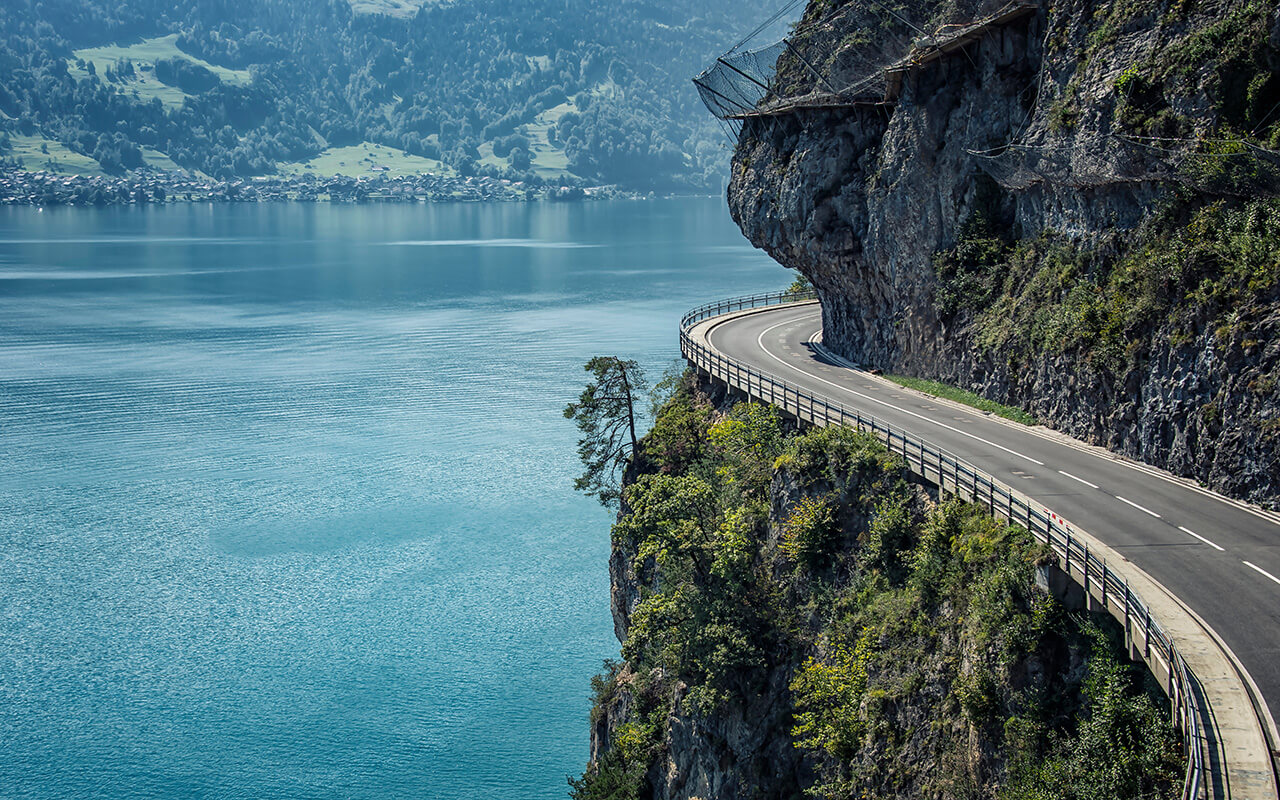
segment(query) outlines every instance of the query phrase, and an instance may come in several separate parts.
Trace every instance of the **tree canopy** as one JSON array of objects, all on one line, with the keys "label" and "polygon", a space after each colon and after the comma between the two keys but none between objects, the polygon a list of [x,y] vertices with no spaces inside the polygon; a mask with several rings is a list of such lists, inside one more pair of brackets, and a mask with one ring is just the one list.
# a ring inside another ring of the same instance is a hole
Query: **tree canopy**
[{"label": "tree canopy", "polygon": [[584,473],[575,480],[575,489],[596,497],[602,504],[611,505],[619,499],[621,474],[637,452],[636,401],[646,394],[644,373],[634,360],[625,360],[612,356],[597,356],[588,361],[584,367],[593,377],[576,402],[568,405],[564,411],[564,416],[575,421],[582,435],[578,445],[578,454],[584,466]]},{"label": "tree canopy", "polygon": [[[176,164],[221,178],[273,173],[280,164],[307,161],[329,148],[371,142],[442,162],[460,173],[512,178],[569,176],[583,182],[668,191],[718,187],[729,162],[720,130],[700,104],[689,78],[772,6],[760,0],[743,5],[725,0],[597,3],[592,0],[534,0],[514,5],[501,0],[425,3],[411,16],[357,12],[344,0],[224,0],[208,3],[178,3],[173,0],[13,0],[0,5],[0,128],[56,140],[78,153],[107,159],[109,170],[131,167],[139,147],[166,153]],[[115,60],[89,59],[88,50],[121,54]]]}]

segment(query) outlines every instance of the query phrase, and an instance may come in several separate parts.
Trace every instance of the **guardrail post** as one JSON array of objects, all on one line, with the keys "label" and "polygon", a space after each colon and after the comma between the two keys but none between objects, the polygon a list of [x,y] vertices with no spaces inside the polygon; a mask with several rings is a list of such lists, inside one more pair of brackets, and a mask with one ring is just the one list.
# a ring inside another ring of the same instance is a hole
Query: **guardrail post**
[{"label": "guardrail post", "polygon": [[1084,544],[1084,573],[1083,578],[1086,601],[1086,609],[1090,604],[1090,566],[1088,544]]},{"label": "guardrail post", "polygon": [[1144,620],[1144,646],[1143,653],[1144,659],[1149,659],[1150,655],[1150,641],[1151,637],[1150,618],[1150,607],[1148,604],[1145,609]]},{"label": "guardrail post", "polygon": [[1109,582],[1108,567],[1105,558],[1102,563],[1102,606],[1105,610],[1109,608]]},{"label": "guardrail post", "polygon": [[[1070,578],[1071,564],[1071,560],[1072,538],[1069,531],[1067,532],[1066,541],[1066,547],[1065,570],[1068,578]],[[1052,532],[1052,527],[1046,524],[1050,537]]]},{"label": "guardrail post", "polygon": [[1171,701],[1171,721],[1176,730],[1185,733],[1185,710],[1183,706],[1182,687],[1180,681],[1175,679],[1178,669],[1176,663],[1171,658],[1170,671],[1167,692]]},{"label": "guardrail post", "polygon": [[1124,581],[1124,633],[1126,650],[1132,653],[1131,614],[1131,595],[1127,579]]}]

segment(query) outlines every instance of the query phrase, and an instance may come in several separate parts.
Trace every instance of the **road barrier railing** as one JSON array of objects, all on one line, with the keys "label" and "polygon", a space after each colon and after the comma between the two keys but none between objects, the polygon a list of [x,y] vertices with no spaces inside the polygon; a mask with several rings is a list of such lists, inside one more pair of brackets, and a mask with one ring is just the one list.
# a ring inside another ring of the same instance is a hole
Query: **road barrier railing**
[{"label": "road barrier railing", "polygon": [[682,342],[686,333],[696,324],[709,318],[739,311],[789,304],[812,301],[817,299],[816,291],[811,290],[772,292],[725,299],[705,304],[694,309],[685,314],[681,321]]},{"label": "road barrier railing", "polygon": [[1182,797],[1186,800],[1198,798],[1205,783],[1204,733],[1201,726],[1202,712],[1196,679],[1145,601],[1095,553],[1064,519],[966,462],[905,431],[733,359],[695,340],[690,334],[694,327],[709,318],[746,310],[815,300],[813,292],[779,292],[722,300],[692,310],[682,318],[680,336],[682,354],[696,369],[762,402],[770,403],[796,418],[818,426],[843,425],[876,436],[892,452],[902,456],[912,471],[944,490],[986,507],[994,514],[1023,527],[1052,550],[1066,576],[1083,587],[1087,604],[1107,610],[1122,624],[1131,657],[1144,659],[1162,684],[1170,700],[1173,722],[1180,733],[1187,761]]}]

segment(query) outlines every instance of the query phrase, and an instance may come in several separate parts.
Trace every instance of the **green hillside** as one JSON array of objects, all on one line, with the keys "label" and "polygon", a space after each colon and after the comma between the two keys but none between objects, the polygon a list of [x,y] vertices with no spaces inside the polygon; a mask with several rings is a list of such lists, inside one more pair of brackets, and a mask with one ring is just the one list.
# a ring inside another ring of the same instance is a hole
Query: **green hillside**
[{"label": "green hillside", "polygon": [[[0,132],[9,134],[10,149],[0,155],[23,169],[39,168],[50,156],[62,171],[111,174],[170,163],[221,178],[305,171],[314,174],[350,174],[384,166],[394,173],[418,171],[499,177],[538,183],[613,183],[635,190],[700,191],[719,187],[728,163],[724,137],[702,108],[688,78],[771,9],[766,3],[678,0],[600,4],[582,0],[536,0],[516,5],[490,0],[447,3],[413,0],[324,0],[310,5],[291,0],[226,0],[188,5],[162,0],[17,0],[0,7],[0,30],[9,46],[0,50]],[[53,143],[49,153],[31,154],[30,142]],[[362,162],[375,146],[385,149],[378,163]]]}]

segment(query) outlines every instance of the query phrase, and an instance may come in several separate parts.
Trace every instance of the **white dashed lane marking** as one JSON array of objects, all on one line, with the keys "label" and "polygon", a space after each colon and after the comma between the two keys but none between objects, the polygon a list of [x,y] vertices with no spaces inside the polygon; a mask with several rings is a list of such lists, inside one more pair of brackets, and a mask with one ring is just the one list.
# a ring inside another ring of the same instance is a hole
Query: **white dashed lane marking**
[{"label": "white dashed lane marking", "polygon": [[1242,563],[1276,583],[1280,585],[1280,579],[1263,569],[1248,561],[1243,561]]},{"label": "white dashed lane marking", "polygon": [[1197,539],[1223,553],[1224,548],[1206,538],[1183,526],[1178,526],[1179,529]]},{"label": "white dashed lane marking", "polygon": [[[895,410],[991,446],[1040,466],[1045,466],[1043,462],[973,434],[879,399],[856,391],[835,382],[816,376],[811,376],[813,379],[867,400]],[[757,344],[760,350],[770,357],[785,365],[787,362],[766,348],[764,342],[765,335],[786,322],[762,331],[757,338]]]},{"label": "white dashed lane marking", "polygon": [[1059,473],[1069,478],[1096,490],[1100,488],[1098,485],[1061,470],[1058,470]]},{"label": "white dashed lane marking", "polygon": [[1151,516],[1160,519],[1161,515],[1121,496],[1115,496],[1118,500],[1135,508]]}]

